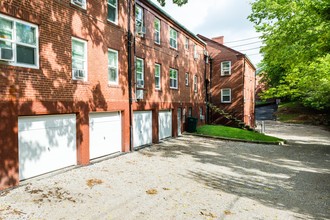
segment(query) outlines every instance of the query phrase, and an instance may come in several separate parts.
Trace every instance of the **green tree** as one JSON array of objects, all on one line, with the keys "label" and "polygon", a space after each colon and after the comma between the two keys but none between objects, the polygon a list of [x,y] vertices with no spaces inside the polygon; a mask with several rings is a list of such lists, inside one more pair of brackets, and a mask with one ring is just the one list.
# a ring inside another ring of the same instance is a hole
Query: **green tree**
[{"label": "green tree", "polygon": [[262,34],[262,38],[265,46],[261,48],[261,53],[265,56],[260,66],[267,73],[269,89],[264,94],[264,98],[277,97],[284,97],[293,100],[300,100],[304,105],[319,109],[330,108],[330,12],[330,0],[256,0],[252,5],[252,14],[248,17],[255,25],[256,30]]},{"label": "green tree", "polygon": [[[179,5],[177,6],[182,6],[182,5],[187,3],[189,1],[187,0],[172,0],[173,3]],[[165,6],[166,2],[166,0],[156,0],[162,5],[160,6]]]}]

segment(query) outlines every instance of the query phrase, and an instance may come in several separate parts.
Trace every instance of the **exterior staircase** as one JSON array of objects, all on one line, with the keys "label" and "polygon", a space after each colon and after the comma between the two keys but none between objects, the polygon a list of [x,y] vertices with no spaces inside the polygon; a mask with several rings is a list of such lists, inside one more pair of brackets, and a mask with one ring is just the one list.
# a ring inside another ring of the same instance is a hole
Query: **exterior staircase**
[{"label": "exterior staircase", "polygon": [[255,130],[249,126],[245,124],[244,121],[241,120],[228,113],[209,102],[206,102],[206,105],[214,112],[219,114],[228,120],[232,122],[236,125],[236,127],[247,130]]}]

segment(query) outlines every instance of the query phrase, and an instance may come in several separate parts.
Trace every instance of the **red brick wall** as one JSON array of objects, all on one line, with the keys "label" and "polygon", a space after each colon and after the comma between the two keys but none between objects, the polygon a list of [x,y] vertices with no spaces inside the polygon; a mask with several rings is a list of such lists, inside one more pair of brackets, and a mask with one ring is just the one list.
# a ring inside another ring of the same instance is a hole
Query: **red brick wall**
[{"label": "red brick wall", "polygon": [[244,84],[244,120],[245,124],[250,125],[248,126],[254,127],[255,125],[255,97],[255,69],[251,63],[245,58],[244,57],[245,61]]},{"label": "red brick wall", "polygon": [[[177,136],[177,108],[185,108],[188,113],[188,107],[193,107],[193,116],[199,118],[199,107],[203,106],[205,116],[205,90],[204,86],[205,78],[205,66],[203,53],[206,46],[187,33],[177,25],[162,15],[145,1],[139,1],[136,3],[144,9],[144,21],[146,28],[146,33],[144,37],[136,36],[136,57],[144,59],[144,78],[145,82],[144,93],[144,100],[133,103],[133,110],[153,110],[153,127],[156,127],[153,133],[153,141],[158,143],[158,111],[164,109],[172,109],[173,125],[173,136]],[[161,22],[161,45],[154,44],[154,30],[153,23],[156,16]],[[170,26],[178,31],[178,50],[170,48],[169,39]],[[170,83],[169,72],[170,68],[178,69],[178,89],[170,89]],[[155,63],[161,64],[161,90],[155,90],[155,86],[154,67]],[[193,78],[195,74],[198,78],[198,91],[196,94],[193,89]],[[193,46],[194,42],[198,47],[199,58],[194,60],[193,53]],[[185,38],[189,37],[189,50],[184,49]],[[189,72],[189,86],[185,86],[185,73]],[[205,123],[205,121],[198,120],[200,125]],[[181,127],[184,129],[183,123]]]},{"label": "red brick wall", "polygon": [[[0,13],[38,25],[39,31],[39,57],[40,69],[16,67],[0,63],[0,138],[0,189],[18,184],[18,158],[17,125],[18,117],[28,115],[76,113],[77,117],[77,141],[78,161],[81,165],[89,163],[89,121],[88,116],[89,112],[121,111],[123,115],[123,151],[129,151],[129,122],[128,105],[127,44],[126,34],[127,28],[127,1],[119,1],[119,17],[118,26],[106,21],[106,1],[87,0],[87,11],[71,5],[70,0],[34,0],[30,1],[24,0],[9,0],[0,2]],[[71,37],[76,37],[87,41],[88,61],[88,78],[86,82],[72,80],[71,61]],[[107,76],[107,55],[108,47],[119,51],[119,86],[109,86]]]}]

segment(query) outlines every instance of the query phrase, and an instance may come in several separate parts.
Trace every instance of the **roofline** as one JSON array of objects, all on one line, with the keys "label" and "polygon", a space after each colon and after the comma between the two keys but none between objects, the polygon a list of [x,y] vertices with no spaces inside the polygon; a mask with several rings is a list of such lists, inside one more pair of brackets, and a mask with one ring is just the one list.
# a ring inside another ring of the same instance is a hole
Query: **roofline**
[{"label": "roofline", "polygon": [[206,46],[208,44],[200,38],[195,34],[191,32],[191,31],[181,24],[170,15],[162,9],[156,4],[154,3],[150,0],[138,0],[135,2],[139,2],[148,4],[152,7],[157,11],[160,13],[169,20],[175,24],[181,29],[189,35],[194,38],[201,43]]},{"label": "roofline", "polygon": [[231,52],[238,53],[235,55],[243,56],[244,56],[244,57],[252,66],[256,71],[256,68],[247,55],[233,49],[229,47],[219,43],[202,35],[201,34],[197,34],[197,36],[206,41],[211,41],[211,42],[216,44],[221,47],[223,47],[227,49],[233,51]]}]

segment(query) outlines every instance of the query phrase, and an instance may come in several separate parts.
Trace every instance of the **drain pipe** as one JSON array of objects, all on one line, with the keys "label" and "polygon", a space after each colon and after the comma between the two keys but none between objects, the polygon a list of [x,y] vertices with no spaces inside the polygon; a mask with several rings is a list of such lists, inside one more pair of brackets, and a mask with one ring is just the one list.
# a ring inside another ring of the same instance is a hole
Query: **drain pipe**
[{"label": "drain pipe", "polygon": [[129,104],[129,122],[130,136],[130,140],[129,145],[130,151],[133,151],[133,135],[132,116],[132,66],[131,68],[132,64],[131,59],[132,59],[131,55],[132,51],[131,46],[132,46],[132,42],[131,23],[131,0],[128,0],[128,25],[127,30],[127,42],[128,64],[128,84]]}]

